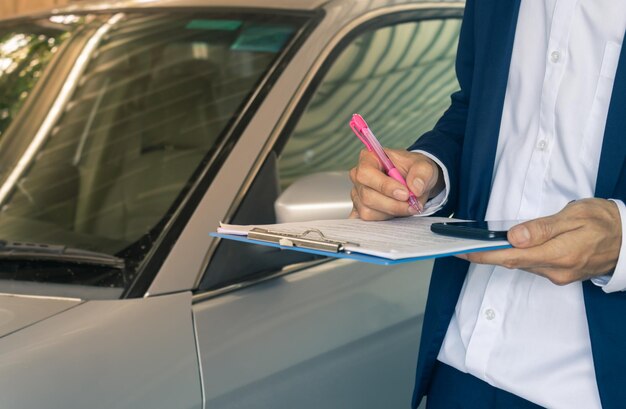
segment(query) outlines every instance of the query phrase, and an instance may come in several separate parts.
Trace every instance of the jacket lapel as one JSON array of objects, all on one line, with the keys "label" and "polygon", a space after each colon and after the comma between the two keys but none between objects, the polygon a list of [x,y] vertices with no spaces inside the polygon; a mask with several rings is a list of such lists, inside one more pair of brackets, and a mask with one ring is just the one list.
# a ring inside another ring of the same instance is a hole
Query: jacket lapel
[{"label": "jacket lapel", "polygon": [[474,112],[470,111],[463,150],[463,156],[461,165],[460,200],[457,217],[482,220],[486,212],[491,188],[494,163],[508,78],[520,0],[506,1],[477,1],[482,7],[479,12],[492,15],[482,21],[489,22],[481,29],[477,29],[476,62],[470,106],[474,107]]}]

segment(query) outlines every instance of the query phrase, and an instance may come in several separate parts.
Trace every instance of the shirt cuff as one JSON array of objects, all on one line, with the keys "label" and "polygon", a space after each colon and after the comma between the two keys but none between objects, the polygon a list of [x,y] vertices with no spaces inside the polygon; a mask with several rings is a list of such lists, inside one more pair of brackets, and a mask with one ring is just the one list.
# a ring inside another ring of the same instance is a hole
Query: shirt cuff
[{"label": "shirt cuff", "polygon": [[622,231],[622,239],[617,264],[612,274],[592,278],[591,281],[602,288],[604,292],[608,293],[626,290],[626,206],[621,200],[609,199],[615,203],[618,207],[621,221]]},{"label": "shirt cuff", "polygon": [[440,160],[431,154],[425,151],[421,150],[415,150],[411,152],[413,152],[422,154],[427,157],[434,161],[441,169],[443,174],[445,186],[443,190],[436,196],[428,200],[425,205],[423,212],[418,215],[422,216],[428,216],[433,214],[440,210],[447,202],[449,194],[450,186],[449,175],[447,169]]}]

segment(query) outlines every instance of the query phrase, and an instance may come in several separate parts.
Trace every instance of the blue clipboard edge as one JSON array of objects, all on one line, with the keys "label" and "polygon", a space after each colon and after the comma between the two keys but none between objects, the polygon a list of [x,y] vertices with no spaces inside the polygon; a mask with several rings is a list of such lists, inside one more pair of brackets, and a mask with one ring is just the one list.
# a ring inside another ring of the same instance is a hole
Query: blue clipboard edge
[{"label": "blue clipboard edge", "polygon": [[282,246],[276,243],[254,240],[247,238],[248,236],[227,234],[212,232],[208,234],[213,237],[231,240],[245,243],[265,246],[319,255],[336,258],[350,259],[380,265],[394,265],[413,262],[416,261],[432,259],[476,252],[504,249],[513,247],[510,244],[506,245],[493,246],[484,248],[424,256],[399,259],[390,259],[354,252],[347,253],[341,252],[336,253],[304,248],[300,247]]}]

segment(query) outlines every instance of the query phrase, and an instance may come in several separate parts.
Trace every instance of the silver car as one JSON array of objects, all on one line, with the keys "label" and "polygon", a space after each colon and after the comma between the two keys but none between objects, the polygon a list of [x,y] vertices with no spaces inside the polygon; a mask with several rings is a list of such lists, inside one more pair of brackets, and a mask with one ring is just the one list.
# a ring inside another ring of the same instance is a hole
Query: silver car
[{"label": "silver car", "polygon": [[0,408],[179,408],[408,408],[431,265],[428,261],[389,268],[225,241],[209,237],[220,221],[241,224],[346,217],[351,209],[347,172],[356,162],[361,145],[347,124],[353,112],[362,113],[384,145],[401,149],[434,125],[456,87],[454,61],[463,3],[446,1],[428,2],[400,0],[137,0],[74,4],[66,8],[0,22]]}]

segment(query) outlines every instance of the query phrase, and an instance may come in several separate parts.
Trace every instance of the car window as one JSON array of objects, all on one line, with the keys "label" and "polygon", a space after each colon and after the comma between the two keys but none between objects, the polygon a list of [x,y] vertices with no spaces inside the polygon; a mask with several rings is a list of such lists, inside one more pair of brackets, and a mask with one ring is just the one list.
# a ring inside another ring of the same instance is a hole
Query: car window
[{"label": "car window", "polygon": [[406,22],[366,31],[353,40],[332,64],[320,83],[290,135],[279,158],[279,173],[281,188],[285,188],[298,178],[318,172],[348,170],[356,164],[358,153],[364,147],[349,128],[348,123],[353,113],[360,113],[368,122],[371,128],[384,146],[394,148],[405,149],[422,134],[430,129],[449,104],[449,95],[458,88],[454,67],[460,20],[455,18]]},{"label": "car window", "polygon": [[[270,155],[231,222],[237,224],[276,223],[273,204],[280,192],[300,177],[323,171],[346,170],[355,165],[361,145],[348,126],[352,113],[357,112],[365,116],[384,145],[396,148],[406,148],[422,133],[432,128],[434,122],[449,104],[449,95],[458,88],[454,67],[460,20],[450,18],[403,22],[366,29],[341,47],[338,57],[331,57],[329,69],[321,79],[292,131],[286,135],[287,141],[277,163],[275,157]],[[321,258],[311,255],[222,240],[200,285],[200,289],[210,289],[268,272],[272,272],[290,264]],[[254,190],[256,185],[263,185],[266,195],[262,201]]]},{"label": "car window", "polygon": [[[96,43],[94,48],[75,62],[88,61],[77,77],[66,79],[66,85],[74,89],[49,132],[36,136],[15,167],[0,180],[0,239],[58,244],[110,254],[126,259],[125,271],[107,272],[63,267],[52,270],[40,265],[0,271],[0,279],[37,281],[126,288],[200,170],[217,151],[248,100],[303,23],[303,19],[258,13],[221,13],[181,12],[165,14],[133,13],[93,18],[101,25],[87,45]],[[23,57],[23,65],[38,67],[42,53],[31,53]],[[15,85],[0,81],[0,95]],[[47,39],[36,37],[48,48],[54,37]],[[17,138],[33,138],[18,132],[12,134]]]}]

